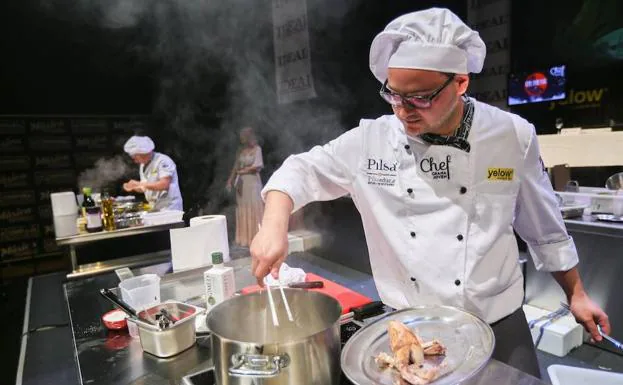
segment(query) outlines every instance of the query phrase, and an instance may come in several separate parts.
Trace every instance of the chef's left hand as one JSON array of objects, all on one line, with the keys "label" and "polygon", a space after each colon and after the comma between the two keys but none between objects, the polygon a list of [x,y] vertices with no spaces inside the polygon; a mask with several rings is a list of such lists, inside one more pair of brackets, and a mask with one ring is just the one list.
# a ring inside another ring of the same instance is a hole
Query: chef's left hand
[{"label": "chef's left hand", "polygon": [[577,322],[583,325],[586,330],[590,333],[593,340],[601,342],[602,338],[597,329],[597,324],[601,326],[602,331],[606,334],[610,334],[610,323],[607,315],[596,303],[595,304],[585,292],[571,297],[569,305],[570,305],[570,309]]}]

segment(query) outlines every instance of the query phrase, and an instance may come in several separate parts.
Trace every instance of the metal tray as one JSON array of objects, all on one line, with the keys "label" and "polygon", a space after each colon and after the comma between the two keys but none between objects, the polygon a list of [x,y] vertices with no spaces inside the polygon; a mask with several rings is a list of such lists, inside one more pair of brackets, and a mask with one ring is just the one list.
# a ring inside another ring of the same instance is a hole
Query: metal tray
[{"label": "metal tray", "polygon": [[597,215],[594,216],[599,220],[602,221],[612,222],[623,223],[623,216],[617,216],[610,214],[599,214]]},{"label": "metal tray", "polygon": [[[489,360],[495,347],[495,337],[489,325],[474,315],[458,308],[447,306],[420,306],[393,312],[361,329],[347,342],[342,351],[341,360],[342,369],[350,381],[357,385],[393,385],[391,373],[393,369],[380,369],[374,361],[374,357],[381,352],[391,353],[387,328],[388,321],[393,320],[400,321],[416,331],[425,340],[437,339],[446,346],[447,352],[444,360],[445,366],[440,377],[430,384],[441,385],[457,384],[464,381],[476,374]],[[433,357],[434,361],[439,361],[439,357]]]}]

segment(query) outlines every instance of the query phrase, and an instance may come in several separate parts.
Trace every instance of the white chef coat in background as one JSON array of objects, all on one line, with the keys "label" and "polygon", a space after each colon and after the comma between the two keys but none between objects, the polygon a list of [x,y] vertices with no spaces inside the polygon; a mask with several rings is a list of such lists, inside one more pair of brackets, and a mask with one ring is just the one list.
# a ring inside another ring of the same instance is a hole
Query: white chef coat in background
[{"label": "white chef coat in background", "polygon": [[164,154],[158,152],[154,152],[151,161],[145,165],[141,164],[139,169],[140,179],[141,182],[156,182],[165,177],[171,177],[171,181],[168,190],[157,191],[153,190],[146,190],[145,193],[146,200],[152,204],[154,209],[159,210],[178,210],[183,211],[183,203],[179,185],[177,172],[175,163],[171,158]]},{"label": "white chef coat in background", "polygon": [[567,271],[579,262],[573,241],[567,233],[547,174],[542,166],[534,127],[522,118],[472,99],[474,103],[474,118],[468,138],[472,150],[468,152],[449,146],[431,145],[418,138],[408,138],[400,121],[393,115],[383,116],[375,120],[361,120],[360,125],[322,147],[318,146],[306,153],[290,156],[273,175],[263,190],[263,196],[270,190],[282,191],[293,198],[295,211],[311,201],[329,200],[350,194],[362,218],[375,283],[382,301],[396,309],[423,304],[443,304],[461,307],[492,323],[510,314],[521,306],[523,298],[522,276],[518,261],[518,249],[513,229],[526,241],[537,268],[546,271]]}]

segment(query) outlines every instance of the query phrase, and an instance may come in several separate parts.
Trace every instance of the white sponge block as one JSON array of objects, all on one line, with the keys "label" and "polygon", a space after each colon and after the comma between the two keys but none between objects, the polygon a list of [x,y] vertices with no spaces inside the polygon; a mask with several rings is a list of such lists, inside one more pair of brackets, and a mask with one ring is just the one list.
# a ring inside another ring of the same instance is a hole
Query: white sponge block
[{"label": "white sponge block", "polygon": [[[575,321],[573,316],[570,314],[557,319],[552,323],[544,327],[542,335],[539,339],[541,332],[541,326],[546,324],[548,320],[539,321],[531,330],[533,341],[538,349],[544,352],[560,357],[564,357],[573,349],[581,345],[583,341],[583,327]],[[553,312],[550,310],[542,309],[528,305],[524,305],[523,308],[528,322],[539,318]]]}]

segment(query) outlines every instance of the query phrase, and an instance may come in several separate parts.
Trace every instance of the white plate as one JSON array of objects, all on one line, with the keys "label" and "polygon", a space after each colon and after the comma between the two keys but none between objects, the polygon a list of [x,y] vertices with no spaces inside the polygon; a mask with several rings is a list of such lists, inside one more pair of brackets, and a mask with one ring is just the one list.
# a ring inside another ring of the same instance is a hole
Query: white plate
[{"label": "white plate", "polygon": [[[495,347],[495,338],[492,330],[488,324],[472,314],[458,308],[447,306],[420,306],[393,312],[361,329],[351,337],[342,350],[341,365],[344,372],[350,381],[357,385],[392,385],[392,369],[380,369],[373,358],[381,352],[391,353],[387,328],[389,320],[394,320],[402,322],[415,331],[426,341],[437,339],[447,348],[442,376],[430,384],[447,385],[460,383],[476,374],[489,360]],[[431,357],[436,363],[440,357]]]}]

